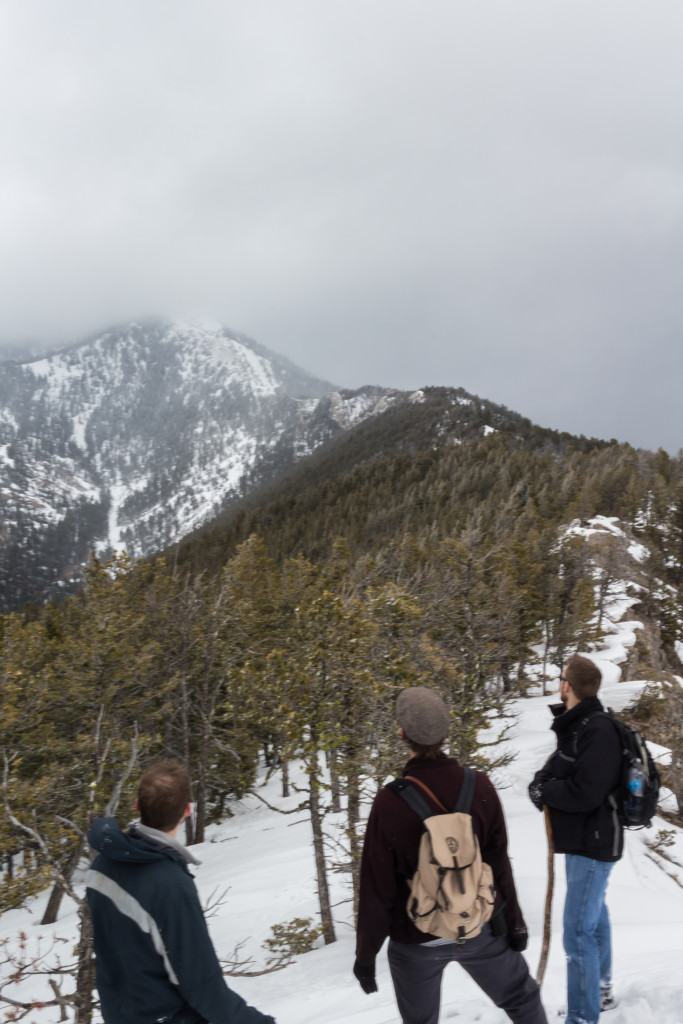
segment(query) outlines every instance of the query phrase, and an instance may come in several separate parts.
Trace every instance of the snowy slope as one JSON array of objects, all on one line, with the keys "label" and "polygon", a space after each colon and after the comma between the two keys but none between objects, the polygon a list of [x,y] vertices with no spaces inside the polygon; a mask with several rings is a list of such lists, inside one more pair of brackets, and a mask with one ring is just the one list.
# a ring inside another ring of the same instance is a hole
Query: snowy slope
[{"label": "snowy slope", "polygon": [[[135,556],[179,538],[211,515],[225,498],[236,492],[243,476],[257,458],[260,445],[273,443],[298,410],[296,397],[289,392],[287,376],[272,360],[216,323],[168,323],[156,321],[106,332],[91,341],[21,367],[34,384],[29,403],[43,414],[27,433],[35,451],[28,478],[35,491],[43,480],[65,500],[68,487],[81,484],[92,497],[108,504],[107,532],[100,539],[100,547],[126,548]],[[44,444],[56,420],[71,479],[60,478],[54,445]],[[304,385],[310,397],[322,393],[321,383],[311,379]],[[59,520],[61,503],[45,507],[46,519]],[[25,401],[18,415],[27,416]],[[43,447],[45,458],[35,457]]]},{"label": "snowy slope", "polygon": [[[203,863],[195,872],[202,900],[212,900],[229,886],[225,901],[208,922],[220,955],[227,958],[238,943],[243,943],[241,958],[253,957],[252,970],[265,968],[267,952],[261,947],[273,924],[287,922],[296,917],[316,917],[315,873],[307,813],[279,814],[251,795],[234,807],[234,817],[209,830],[209,840],[194,851]],[[683,1024],[683,981],[679,972],[683,956],[683,833],[679,829],[665,859],[649,847],[660,828],[674,828],[659,818],[649,830],[627,833],[625,854],[612,873],[608,897],[613,923],[615,989],[620,1005],[603,1019],[611,1024]],[[354,956],[354,938],[347,875],[333,872],[330,876],[338,942],[313,950],[284,970],[252,978],[228,979],[248,1001],[275,1016],[281,1024],[386,1024],[397,1019],[384,950],[378,960],[378,995],[364,996],[351,973]],[[535,973],[540,951],[546,882],[546,844],[543,818],[527,799],[526,788],[533,773],[553,748],[548,706],[557,696],[538,696],[517,700],[510,709],[515,721],[506,743],[516,759],[496,776],[509,827],[511,852],[521,901],[532,938],[526,956]],[[611,606],[612,628],[600,650],[591,652],[604,666],[606,679],[600,696],[617,710],[626,707],[645,683],[619,681],[619,667],[634,640],[639,623],[615,623],[628,599],[616,595]],[[506,1019],[455,965],[445,973],[441,1020],[502,1024]],[[564,1004],[565,968],[560,932],[565,883],[561,858],[557,857],[551,952],[542,993],[550,1020]],[[37,925],[46,898],[44,894],[26,910],[4,914],[2,932],[15,942],[22,929],[33,946],[39,934],[73,938],[76,918],[66,902],[62,918],[54,928],[42,929]],[[279,797],[279,781],[273,778],[258,791],[272,805],[287,811],[297,807],[301,796]],[[326,823],[330,836],[343,827],[342,816],[328,816]],[[20,995],[39,997],[46,989],[41,978]],[[50,1011],[35,1011],[29,1019],[50,1024],[55,1018]]]},{"label": "snowy slope", "polygon": [[[340,432],[383,410],[398,393],[389,389],[366,388],[356,392],[338,392],[245,337],[212,322],[181,323],[154,320],[117,327],[38,361],[0,364],[0,611],[8,608],[6,595],[13,594],[16,603],[44,598],[71,577],[93,548],[100,553],[124,549],[134,557],[161,550],[216,516],[219,510],[282,472]],[[35,593],[22,590],[28,578],[35,578]]]}]

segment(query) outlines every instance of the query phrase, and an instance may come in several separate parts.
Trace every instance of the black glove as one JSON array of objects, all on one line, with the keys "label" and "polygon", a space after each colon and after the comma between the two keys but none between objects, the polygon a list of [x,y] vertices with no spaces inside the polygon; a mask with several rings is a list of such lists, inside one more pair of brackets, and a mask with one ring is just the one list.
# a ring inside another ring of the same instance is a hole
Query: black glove
[{"label": "black glove", "polygon": [[512,950],[521,953],[527,948],[528,942],[528,931],[525,929],[516,929],[515,931],[508,935],[508,944]]},{"label": "black glove", "polygon": [[530,783],[528,788],[528,792],[530,800],[539,811],[543,811],[543,805],[542,790],[543,786],[542,782],[536,782],[535,780]]},{"label": "black glove", "polygon": [[529,798],[539,811],[543,809],[544,802],[542,798],[542,790],[544,783],[552,777],[550,773],[545,769],[541,769],[535,775],[528,788]]},{"label": "black glove", "polygon": [[375,978],[375,969],[374,965],[369,966],[360,964],[356,961],[353,968],[353,972],[360,984],[363,991],[367,994],[371,994],[377,992],[378,990]]}]

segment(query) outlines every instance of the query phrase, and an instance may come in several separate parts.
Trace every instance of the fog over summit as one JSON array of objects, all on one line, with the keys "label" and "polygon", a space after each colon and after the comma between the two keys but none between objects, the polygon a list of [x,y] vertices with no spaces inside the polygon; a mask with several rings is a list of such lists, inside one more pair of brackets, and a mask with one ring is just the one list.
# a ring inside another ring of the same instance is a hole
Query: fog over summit
[{"label": "fog over summit", "polygon": [[3,11],[0,38],[0,126],[3,132],[0,340],[7,345],[49,346],[157,309],[177,319],[205,314],[239,327],[318,376],[355,389],[370,381],[406,390],[428,385],[459,386],[525,412],[545,426],[677,452],[683,434],[678,392],[683,369],[680,282],[683,270],[683,67],[680,56],[683,10],[677,0],[654,0],[646,12],[635,0],[549,5],[541,0],[464,5],[432,0],[422,9],[403,0],[346,0],[184,5],[124,0],[111,9],[77,0],[39,8],[12,0]]}]

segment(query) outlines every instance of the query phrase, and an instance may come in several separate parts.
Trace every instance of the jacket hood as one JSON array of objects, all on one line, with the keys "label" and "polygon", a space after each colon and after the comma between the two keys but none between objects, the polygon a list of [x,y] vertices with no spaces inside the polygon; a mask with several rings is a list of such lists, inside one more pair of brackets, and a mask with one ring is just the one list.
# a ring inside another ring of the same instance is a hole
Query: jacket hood
[{"label": "jacket hood", "polygon": [[91,848],[110,860],[121,861],[132,863],[151,862],[167,859],[179,859],[177,853],[169,847],[165,848],[160,845],[152,845],[144,839],[136,835],[122,832],[115,817],[96,819],[89,830],[87,838]]}]

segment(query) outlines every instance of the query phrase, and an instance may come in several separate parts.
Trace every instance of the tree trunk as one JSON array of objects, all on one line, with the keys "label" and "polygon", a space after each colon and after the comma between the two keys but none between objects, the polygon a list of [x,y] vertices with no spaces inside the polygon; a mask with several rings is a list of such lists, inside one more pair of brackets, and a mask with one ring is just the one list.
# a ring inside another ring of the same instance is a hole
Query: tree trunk
[{"label": "tree trunk", "polygon": [[339,813],[341,810],[341,787],[339,774],[337,768],[337,760],[335,751],[333,750],[328,752],[327,756],[327,760],[330,773],[331,802],[331,809],[333,813]]},{"label": "tree trunk", "polygon": [[546,696],[547,693],[546,688],[546,672],[548,659],[550,636],[550,629],[548,621],[546,619],[545,626],[545,637],[542,670],[542,695]]},{"label": "tree trunk", "polygon": [[204,840],[206,820],[206,798],[208,767],[208,757],[210,737],[210,730],[206,723],[203,729],[198,766],[198,779],[195,797],[196,802],[195,811],[194,843],[202,843]]},{"label": "tree trunk", "polygon": [[[58,880],[54,885],[47,904],[43,917],[41,921],[41,925],[48,925],[56,922],[62,899],[64,895],[64,889]],[[84,840],[82,836],[77,841],[75,846],[62,872],[67,883],[70,883],[82,855],[84,844]]]},{"label": "tree trunk", "polygon": [[[187,683],[184,672],[181,675],[181,721],[183,756],[183,763],[189,774],[190,772],[190,731]],[[195,839],[193,815],[189,815],[185,820],[185,841],[187,846],[193,845]]]},{"label": "tree trunk", "polygon": [[95,964],[93,952],[93,935],[92,924],[87,900],[84,898],[79,909],[80,935],[77,952],[78,958],[78,964],[76,984],[74,1024],[90,1024],[93,1012],[93,991],[95,987]]},{"label": "tree trunk", "polygon": [[324,845],[322,829],[322,818],[319,801],[319,785],[317,775],[317,765],[313,764],[310,770],[310,813],[312,829],[319,901],[323,936],[325,944],[334,943],[336,939],[332,917],[324,851]]},{"label": "tree trunk", "polygon": [[358,781],[358,777],[355,773],[348,776],[347,783],[348,800],[347,805],[347,832],[351,862],[354,926],[357,925],[362,844],[358,829],[360,817],[360,793]]},{"label": "tree trunk", "polygon": [[289,762],[284,756],[281,760],[282,774],[282,797],[284,798],[289,797],[290,793],[289,784]]}]

